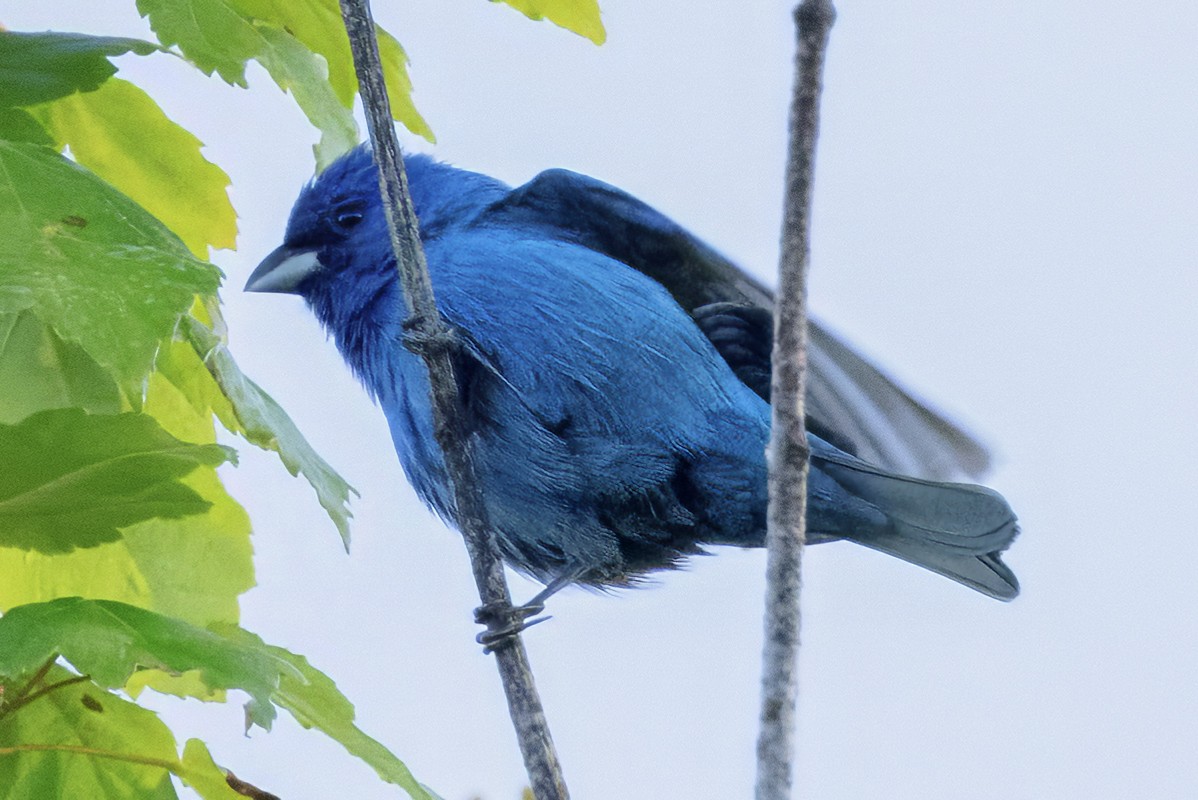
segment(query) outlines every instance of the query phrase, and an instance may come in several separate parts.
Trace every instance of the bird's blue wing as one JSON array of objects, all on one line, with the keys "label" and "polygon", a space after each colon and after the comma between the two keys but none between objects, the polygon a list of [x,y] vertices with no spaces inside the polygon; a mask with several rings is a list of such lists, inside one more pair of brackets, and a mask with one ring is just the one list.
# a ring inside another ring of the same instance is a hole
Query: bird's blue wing
[{"label": "bird's blue wing", "polygon": [[727,367],[705,337],[662,287],[623,263],[574,244],[513,231],[476,229],[455,231],[454,236],[428,243],[428,258],[439,302],[447,319],[464,332],[474,353],[546,421],[573,414],[575,425],[586,429],[627,425],[643,438],[645,422],[654,426],[649,435],[672,439],[684,435],[661,425],[687,430],[697,427],[697,421],[679,418],[679,408],[696,410],[740,401],[746,387],[732,380]]},{"label": "bird's blue wing", "polygon": [[[575,172],[557,169],[547,171],[492,203],[478,221],[499,226],[521,226],[582,246],[625,263],[661,284],[685,311],[698,315],[710,304],[731,304],[768,310],[771,317],[742,313],[742,334],[749,341],[772,341],[773,294],[768,288],[663,214],[619,189]],[[818,322],[812,321],[810,330],[808,412],[815,427],[880,466],[933,479],[981,476],[990,466],[990,455],[976,439],[897,383]],[[768,375],[769,361],[757,347],[755,360],[744,359],[744,342],[735,335],[723,341],[712,340],[720,351],[742,375]],[[762,394],[760,377],[753,388]]]},{"label": "bird's blue wing", "polygon": [[492,204],[486,215],[499,224],[529,226],[567,241],[575,242],[633,267],[659,282],[687,312],[713,302],[738,302],[773,308],[772,291],[669,218],[624,191],[590,177],[562,169],[547,170]]}]

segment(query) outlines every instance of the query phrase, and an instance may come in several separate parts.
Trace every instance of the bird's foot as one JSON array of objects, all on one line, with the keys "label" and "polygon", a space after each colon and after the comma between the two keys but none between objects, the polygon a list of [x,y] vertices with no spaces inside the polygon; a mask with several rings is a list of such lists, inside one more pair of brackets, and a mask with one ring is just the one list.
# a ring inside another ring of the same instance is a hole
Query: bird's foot
[{"label": "bird's foot", "polygon": [[493,603],[482,605],[475,609],[475,622],[486,625],[488,629],[476,635],[476,641],[484,646],[484,653],[490,653],[513,644],[520,633],[533,625],[547,621],[550,617],[536,617],[544,611],[545,605],[539,595],[530,602],[520,606],[513,606],[508,603]]},{"label": "bird's foot", "polygon": [[489,653],[513,643],[522,631],[534,625],[547,621],[551,616],[536,617],[544,611],[547,599],[565,586],[576,580],[587,571],[581,568],[567,571],[552,581],[540,592],[523,605],[514,607],[507,603],[491,603],[478,607],[475,611],[475,621],[487,626],[487,630],[476,636],[476,641],[484,646],[484,652]]},{"label": "bird's foot", "polygon": [[460,346],[459,338],[455,331],[441,320],[413,315],[404,319],[402,323],[403,332],[401,341],[406,349],[422,357],[444,351]]}]

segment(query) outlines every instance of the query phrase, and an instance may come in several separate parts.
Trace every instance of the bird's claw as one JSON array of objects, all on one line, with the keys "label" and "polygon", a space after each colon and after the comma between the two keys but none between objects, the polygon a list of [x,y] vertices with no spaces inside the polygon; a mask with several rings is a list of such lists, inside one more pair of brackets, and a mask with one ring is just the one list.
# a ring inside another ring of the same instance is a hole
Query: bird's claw
[{"label": "bird's claw", "polygon": [[490,653],[514,643],[520,633],[530,627],[548,620],[549,616],[535,617],[544,611],[545,605],[534,598],[532,602],[519,606],[512,606],[507,603],[496,603],[486,604],[475,609],[475,619],[477,623],[486,625],[488,629],[476,635],[476,641],[484,647],[484,653]]},{"label": "bird's claw", "polygon": [[445,324],[437,325],[427,317],[413,315],[405,318],[402,323],[403,332],[401,340],[405,348],[418,355],[422,355],[439,350],[446,350],[459,344],[458,337],[452,328]]}]

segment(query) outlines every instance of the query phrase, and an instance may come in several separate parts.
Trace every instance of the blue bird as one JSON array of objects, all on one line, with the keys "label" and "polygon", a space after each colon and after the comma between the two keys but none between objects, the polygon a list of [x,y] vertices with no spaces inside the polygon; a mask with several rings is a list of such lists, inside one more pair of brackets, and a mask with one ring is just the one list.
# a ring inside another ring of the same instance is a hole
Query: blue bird
[{"label": "blue bird", "polygon": [[[767,290],[667,218],[618,189],[565,170],[548,170],[520,188],[419,155],[408,155],[405,165],[438,306],[465,346],[455,367],[490,523],[506,563],[555,589],[568,583],[627,586],[649,571],[672,567],[708,545],[763,546],[765,536],[772,297]],[[986,453],[966,435],[930,411],[819,326],[812,324],[808,538],[813,543],[844,539],[899,557],[1004,601],[1018,594],[1018,580],[999,557],[1017,534],[1016,518],[1002,496],[984,487],[931,479],[984,471]],[[364,145],[342,157],[303,189],[291,213],[283,245],[267,257],[248,279],[247,291],[299,294],[334,338],[342,356],[385,412],[400,462],[421,499],[452,524],[455,512],[442,457],[433,437],[428,378],[422,361],[403,345],[402,302],[371,153]]]}]

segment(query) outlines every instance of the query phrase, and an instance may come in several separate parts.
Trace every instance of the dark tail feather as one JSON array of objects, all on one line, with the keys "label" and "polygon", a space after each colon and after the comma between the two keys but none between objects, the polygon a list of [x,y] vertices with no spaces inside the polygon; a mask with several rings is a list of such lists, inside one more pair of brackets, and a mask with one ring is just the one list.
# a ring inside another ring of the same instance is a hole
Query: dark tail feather
[{"label": "dark tail feather", "polygon": [[850,457],[829,457],[816,455],[819,469],[855,496],[882,511],[888,519],[888,524],[848,533],[847,538],[931,570],[997,599],[1011,600],[1019,593],[1018,580],[999,557],[1019,533],[1015,515],[1001,495],[987,488],[968,484],[934,482],[887,473]]}]

